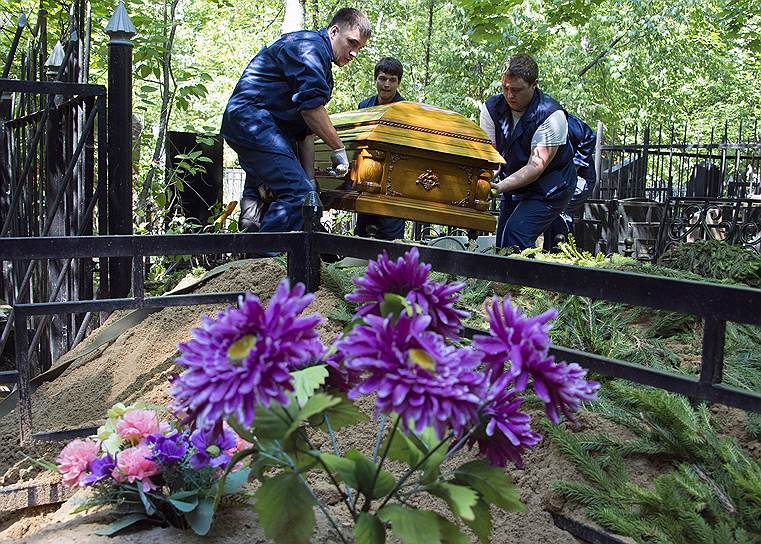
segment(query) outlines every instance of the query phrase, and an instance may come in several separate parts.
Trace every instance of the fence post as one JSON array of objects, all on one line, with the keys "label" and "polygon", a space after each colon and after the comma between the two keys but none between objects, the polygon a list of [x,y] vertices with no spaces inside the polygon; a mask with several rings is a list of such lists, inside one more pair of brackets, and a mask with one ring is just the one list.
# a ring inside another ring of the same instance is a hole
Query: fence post
[{"label": "fence post", "polygon": [[315,292],[319,289],[321,260],[314,248],[314,233],[323,211],[323,206],[317,191],[310,191],[305,198],[302,208],[302,214],[304,221],[305,240],[303,246],[296,251],[289,250],[288,257],[288,275],[292,283],[300,282],[305,285],[307,292]]},{"label": "fence post", "polygon": [[598,121],[595,148],[595,156],[594,160],[595,164],[595,177],[596,181],[592,196],[592,198],[599,198],[601,193],[602,162],[603,129],[603,125],[602,121]]},{"label": "fence post", "polygon": [[615,198],[608,201],[607,206],[608,204],[608,229],[606,242],[608,254],[618,253],[619,235],[619,201]]},{"label": "fence post", "polygon": [[[130,39],[136,34],[136,30],[129,17],[122,1],[120,0],[104,32],[109,35],[108,80],[108,106],[107,110],[108,130],[108,188],[107,192],[109,200],[108,212],[109,216],[108,234],[132,235],[132,167],[131,163],[132,143],[132,44]],[[131,270],[129,258],[109,258],[110,297],[125,297],[130,291]]]},{"label": "fence post", "polygon": [[[55,196],[62,192],[66,157],[64,146],[64,131],[61,111],[53,107],[48,116],[43,139],[45,163],[44,212],[43,217],[50,221],[49,236],[67,236],[66,222],[69,214],[65,208],[68,200],[65,196],[57,202]],[[56,360],[68,350],[67,340],[68,334],[67,315],[53,315],[50,324],[49,344],[51,361],[45,360],[44,350],[40,350],[37,370],[41,372],[47,369],[48,365]],[[46,285],[43,295],[46,299],[52,291],[64,266],[64,261],[55,259],[42,262],[43,270],[47,270]],[[58,41],[45,64],[47,77],[53,81],[65,59],[64,48]],[[63,302],[69,299],[66,289],[60,289],[51,302]],[[53,101],[57,107],[64,99],[60,96],[54,96]]]},{"label": "fence post", "polygon": [[641,177],[641,191],[639,186],[638,189],[638,194],[644,196],[646,195],[647,180],[648,172],[649,147],[650,139],[650,128],[648,124],[643,131],[642,156]]}]

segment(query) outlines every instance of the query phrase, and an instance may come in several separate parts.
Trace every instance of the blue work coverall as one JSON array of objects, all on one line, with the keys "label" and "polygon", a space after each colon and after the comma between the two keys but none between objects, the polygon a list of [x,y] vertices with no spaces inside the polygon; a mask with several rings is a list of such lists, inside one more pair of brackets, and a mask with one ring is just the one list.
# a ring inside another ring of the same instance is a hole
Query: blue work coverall
[{"label": "blue work coverall", "polygon": [[297,143],[311,133],[300,112],[323,106],[330,100],[333,87],[332,67],[333,49],[326,28],[318,31],[300,31],[286,34],[271,44],[262,48],[245,69],[230,98],[223,116],[221,134],[238,155],[241,166],[247,174],[243,196],[258,198],[258,185],[265,185],[275,196],[262,220],[260,231],[269,232],[300,230],[303,226],[301,207],[306,194],[315,187],[299,161]]},{"label": "blue work coverall", "polygon": [[[374,226],[377,230],[375,236],[376,238],[384,240],[404,239],[405,221],[397,218],[364,214],[358,213],[355,234],[359,236],[369,237],[369,228]],[[359,103],[358,108],[359,109],[377,106],[378,96],[374,95],[366,99]],[[404,101],[406,99],[397,91],[392,100],[392,102]]]},{"label": "blue work coverall", "polygon": [[556,240],[559,235],[563,235],[567,239],[569,233],[573,233],[573,220],[581,211],[584,203],[592,193],[596,182],[596,173],[594,163],[594,155],[596,140],[596,134],[587,124],[574,115],[567,114],[568,126],[568,139],[574,150],[573,162],[576,169],[577,181],[572,197],[567,207],[552,223],[544,235],[544,250],[550,250],[556,246]]},{"label": "blue work coverall", "polygon": [[[520,250],[534,246],[536,240],[565,208],[571,198],[576,181],[575,169],[573,163],[573,147],[567,142],[559,147],[554,157],[537,180],[524,187],[503,195],[500,204],[500,212],[497,230],[497,246],[514,248]],[[527,164],[531,154],[531,140],[538,127],[554,112],[563,108],[559,103],[537,88],[532,100],[518,122],[514,124],[512,112],[503,94],[492,96],[486,102],[486,107],[495,125],[496,148],[507,162],[500,169],[500,177],[509,176]]]}]

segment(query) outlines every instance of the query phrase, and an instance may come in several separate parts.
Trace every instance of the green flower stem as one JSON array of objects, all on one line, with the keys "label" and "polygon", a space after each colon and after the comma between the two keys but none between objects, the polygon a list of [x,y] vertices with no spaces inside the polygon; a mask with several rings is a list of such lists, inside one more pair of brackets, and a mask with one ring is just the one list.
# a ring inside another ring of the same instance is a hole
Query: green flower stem
[{"label": "green flower stem", "polygon": [[[382,466],[386,458],[394,436],[397,431],[400,421],[400,416],[395,419],[394,425],[391,431],[386,444],[370,486],[370,493],[372,494],[376,483],[382,469]],[[372,499],[370,496],[366,496],[362,509],[363,512],[369,512]],[[382,437],[382,428],[385,423],[385,417],[382,422],[381,427],[378,434],[379,438],[378,443]],[[354,503],[356,507],[357,500]]]},{"label": "green flower stem", "polygon": [[373,453],[373,462],[377,462],[381,443],[387,417],[386,414],[382,414],[381,417],[379,429],[377,433]]},{"label": "green flower stem", "polygon": [[464,445],[469,437],[477,430],[478,426],[474,426],[464,435],[458,440],[453,447],[449,449],[442,460],[442,464],[445,462],[461,449]]},{"label": "green flower stem", "polygon": [[449,440],[454,437],[454,433],[450,433],[447,437],[440,441],[438,445],[425,454],[421,460],[413,467],[406,472],[387,496],[378,508],[377,511],[381,510],[388,502],[403,486],[409,477],[413,474],[443,445]]},{"label": "green flower stem", "polygon": [[[324,418],[328,433],[329,439],[330,437],[332,447],[336,456],[340,457],[341,456],[332,426],[329,421],[329,417],[325,414]],[[352,492],[352,488],[347,484],[345,484],[346,490],[346,494],[348,498],[346,502],[347,506],[352,514],[353,518],[356,519],[356,511],[352,510],[351,506],[351,502],[353,502]]]}]

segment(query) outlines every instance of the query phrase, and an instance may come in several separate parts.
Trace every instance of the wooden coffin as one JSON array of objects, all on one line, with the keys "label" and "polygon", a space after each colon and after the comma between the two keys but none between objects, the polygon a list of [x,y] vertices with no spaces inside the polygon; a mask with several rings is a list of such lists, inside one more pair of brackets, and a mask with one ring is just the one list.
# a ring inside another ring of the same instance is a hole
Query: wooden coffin
[{"label": "wooden coffin", "polygon": [[488,211],[489,183],[493,170],[504,161],[481,128],[461,114],[414,102],[398,102],[392,104],[331,115],[331,119],[346,147],[351,166],[345,180],[328,177],[325,173],[330,166],[330,149],[319,139],[315,147],[317,177],[324,206],[366,213],[490,232],[496,229],[496,220]]}]

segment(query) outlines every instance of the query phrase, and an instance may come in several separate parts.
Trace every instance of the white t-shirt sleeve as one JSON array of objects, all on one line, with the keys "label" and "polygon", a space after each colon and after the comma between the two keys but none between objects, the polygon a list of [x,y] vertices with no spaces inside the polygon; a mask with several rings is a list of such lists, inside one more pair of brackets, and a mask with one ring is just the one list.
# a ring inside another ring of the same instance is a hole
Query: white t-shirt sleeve
[{"label": "white t-shirt sleeve", "polygon": [[486,107],[485,103],[480,106],[480,126],[486,133],[494,146],[496,147],[496,135],[495,126],[493,120]]},{"label": "white t-shirt sleeve", "polygon": [[568,136],[568,125],[565,113],[561,110],[557,110],[548,117],[537,129],[532,138],[531,145],[533,147],[541,146],[546,147],[557,147],[565,144]]}]

